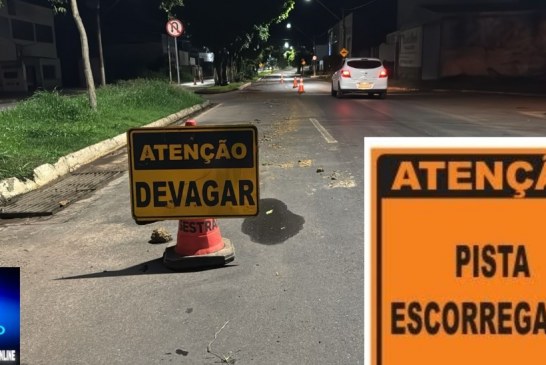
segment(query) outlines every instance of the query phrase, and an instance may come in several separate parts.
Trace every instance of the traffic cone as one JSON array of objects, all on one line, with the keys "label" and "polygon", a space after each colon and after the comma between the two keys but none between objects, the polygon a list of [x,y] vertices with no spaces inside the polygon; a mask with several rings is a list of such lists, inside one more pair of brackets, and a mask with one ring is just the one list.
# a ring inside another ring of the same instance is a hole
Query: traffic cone
[{"label": "traffic cone", "polygon": [[294,76],[293,83],[293,88],[297,88],[298,86],[298,82],[297,77]]},{"label": "traffic cone", "polygon": [[[222,266],[234,260],[234,248],[229,239],[222,238],[216,219],[210,218],[204,218],[202,219],[191,219],[179,220],[178,226],[177,241],[175,246],[167,247],[164,253],[163,258],[164,265],[173,270],[184,270]],[[197,126],[196,120],[190,119],[185,122],[185,126]]]},{"label": "traffic cone", "polygon": [[300,94],[304,93],[304,91],[303,78],[300,78],[300,81],[298,89],[298,94]]},{"label": "traffic cone", "polygon": [[195,219],[179,220],[178,228],[177,241],[176,246],[171,246],[166,248],[164,253],[163,260],[165,266],[173,270],[183,270],[223,266],[235,259],[234,247],[229,239],[222,238],[216,219],[210,218],[205,219]]}]

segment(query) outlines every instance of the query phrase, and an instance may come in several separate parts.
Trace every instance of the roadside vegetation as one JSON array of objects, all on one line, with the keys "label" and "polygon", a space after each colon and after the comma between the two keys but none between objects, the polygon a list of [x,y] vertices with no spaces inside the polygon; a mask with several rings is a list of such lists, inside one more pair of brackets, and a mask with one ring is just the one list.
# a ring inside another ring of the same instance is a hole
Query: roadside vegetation
[{"label": "roadside vegetation", "polygon": [[64,95],[57,91],[39,91],[30,98],[20,103],[14,108],[0,112],[0,180],[11,177],[24,178],[31,178],[33,169],[44,163],[55,163],[60,157],[90,145],[123,133],[133,127],[139,127],[203,101],[200,96],[159,80],[138,79],[105,86],[97,89],[97,111],[92,111],[89,106],[86,94]]}]

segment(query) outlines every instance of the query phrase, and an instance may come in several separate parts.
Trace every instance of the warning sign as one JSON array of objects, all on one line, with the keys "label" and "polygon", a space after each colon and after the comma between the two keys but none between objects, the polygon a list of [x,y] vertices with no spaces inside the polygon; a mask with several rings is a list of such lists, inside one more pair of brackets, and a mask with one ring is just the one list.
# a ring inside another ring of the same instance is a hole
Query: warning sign
[{"label": "warning sign", "polygon": [[416,364],[424,365],[451,364],[489,364],[504,365],[520,363],[535,365],[544,363],[542,356],[546,343],[546,246],[544,228],[544,218],[546,210],[546,139],[453,139],[451,145],[444,139],[371,139],[365,139],[366,182],[369,187],[366,199],[366,272],[366,345],[371,355],[366,364],[383,365]]},{"label": "warning sign", "polygon": [[257,131],[254,126],[223,126],[221,127],[183,127],[162,129],[150,128],[132,129],[128,131],[129,162],[130,166],[132,214],[137,221],[201,217],[252,216],[258,214],[258,176]]}]

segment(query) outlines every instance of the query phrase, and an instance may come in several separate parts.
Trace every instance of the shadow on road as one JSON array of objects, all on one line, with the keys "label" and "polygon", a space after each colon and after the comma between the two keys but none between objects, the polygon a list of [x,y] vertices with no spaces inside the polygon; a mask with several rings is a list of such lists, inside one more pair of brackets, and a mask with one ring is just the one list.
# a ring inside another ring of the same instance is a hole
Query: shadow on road
[{"label": "shadow on road", "polygon": [[196,272],[229,267],[235,267],[239,265],[226,265],[219,267],[214,267],[194,269],[182,271],[174,271],[164,266],[162,258],[158,258],[123,269],[111,271],[106,271],[59,278],[54,280],[83,279],[100,278],[126,276],[160,274],[172,274],[188,272]]},{"label": "shadow on road", "polygon": [[287,205],[281,201],[269,198],[260,200],[260,211],[258,215],[254,217],[250,217],[245,219],[242,224],[242,232],[248,235],[253,242],[269,245],[282,243],[300,232],[305,222],[304,218],[288,210]]}]

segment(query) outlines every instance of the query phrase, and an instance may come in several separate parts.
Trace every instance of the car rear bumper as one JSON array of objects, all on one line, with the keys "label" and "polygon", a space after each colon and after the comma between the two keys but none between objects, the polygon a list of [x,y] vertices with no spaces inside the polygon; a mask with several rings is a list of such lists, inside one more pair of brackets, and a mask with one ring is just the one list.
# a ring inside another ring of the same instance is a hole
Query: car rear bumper
[{"label": "car rear bumper", "polygon": [[387,91],[387,89],[386,88],[382,89],[346,89],[342,87],[341,90],[341,92],[346,93],[386,93]]},{"label": "car rear bumper", "polygon": [[[388,83],[387,79],[379,79],[357,80],[345,80],[341,79],[339,83],[339,86],[342,92],[352,92],[367,93],[371,92],[375,93],[380,92],[386,92],[387,90]],[[359,84],[363,84],[361,83],[366,83],[370,84],[371,88],[365,88],[359,87]]]}]

